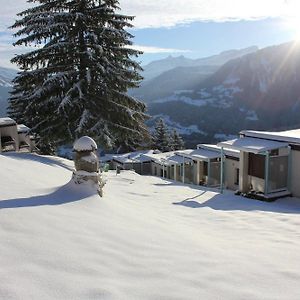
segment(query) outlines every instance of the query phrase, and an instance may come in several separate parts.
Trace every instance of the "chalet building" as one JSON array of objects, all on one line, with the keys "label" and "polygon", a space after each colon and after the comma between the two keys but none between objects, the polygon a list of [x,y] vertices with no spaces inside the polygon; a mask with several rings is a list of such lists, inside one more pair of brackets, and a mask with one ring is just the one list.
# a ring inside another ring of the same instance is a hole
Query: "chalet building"
[{"label": "chalet building", "polygon": [[151,175],[158,176],[163,178],[170,179],[177,181],[188,183],[192,182],[193,178],[191,172],[187,171],[192,163],[192,159],[186,159],[183,157],[178,155],[173,151],[167,152],[156,154],[157,153],[149,154],[145,155],[151,159]]},{"label": "chalet building", "polygon": [[176,152],[176,154],[183,157],[187,160],[189,159],[191,162],[188,167],[185,167],[184,173],[189,175],[189,182],[187,183],[192,183],[197,185],[216,186],[220,186],[220,166],[221,156],[219,152],[206,149],[199,148],[197,149],[191,149],[183,150]]},{"label": "chalet building", "polygon": [[[221,148],[214,145],[204,145],[200,144],[196,149],[189,149],[156,154],[148,155],[146,156],[151,157],[152,169],[152,175],[174,180],[184,183],[214,187],[220,187],[221,171]],[[238,183],[236,178],[238,178],[239,158],[239,151],[226,149],[224,152],[227,158],[226,163],[228,165],[226,169],[228,174],[228,179],[226,179],[226,186],[234,190],[238,188]]]},{"label": "chalet building", "polygon": [[[223,148],[224,162],[224,176],[223,180],[224,188],[229,189],[234,191],[239,189],[239,169],[240,151],[226,148]],[[197,145],[198,150],[199,149],[204,149],[212,151],[217,152],[219,155],[217,160],[218,162],[217,166],[219,171],[218,176],[219,182],[218,180],[218,185],[220,185],[221,175],[221,147],[217,146],[218,145],[206,144],[201,144]]]},{"label": "chalet building", "polygon": [[152,159],[147,155],[150,155],[157,152],[158,151],[152,150],[147,150],[145,151],[138,151],[130,153],[113,155],[112,158],[112,163],[113,169],[119,168],[123,170],[133,170],[137,173],[141,175],[150,175],[151,173],[151,163]]},{"label": "chalet building", "polygon": [[[240,138],[228,141],[222,142],[217,145],[224,149],[240,150],[239,191],[255,197],[267,200],[292,195],[300,198],[300,187],[299,183],[300,173],[300,129],[277,132],[251,131],[241,131]],[[224,188],[224,180],[220,183]]]}]

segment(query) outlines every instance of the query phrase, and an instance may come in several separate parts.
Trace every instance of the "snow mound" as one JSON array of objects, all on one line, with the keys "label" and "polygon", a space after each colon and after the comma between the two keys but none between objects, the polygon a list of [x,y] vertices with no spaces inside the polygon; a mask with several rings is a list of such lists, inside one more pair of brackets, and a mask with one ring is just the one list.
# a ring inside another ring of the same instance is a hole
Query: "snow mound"
[{"label": "snow mound", "polygon": [[80,138],[74,143],[73,149],[78,152],[83,151],[92,151],[97,149],[97,145],[95,141],[91,138],[87,136],[84,136]]}]

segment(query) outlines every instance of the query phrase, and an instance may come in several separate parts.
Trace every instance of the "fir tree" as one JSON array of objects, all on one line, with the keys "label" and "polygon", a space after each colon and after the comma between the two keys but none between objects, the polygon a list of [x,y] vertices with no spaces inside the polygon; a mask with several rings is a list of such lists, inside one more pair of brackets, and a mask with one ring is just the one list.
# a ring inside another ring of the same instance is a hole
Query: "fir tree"
[{"label": "fir tree", "polygon": [[132,17],[119,14],[119,0],[27,0],[37,5],[18,14],[19,18],[11,28],[18,29],[15,35],[18,39],[14,45],[36,46],[35,50],[16,56],[11,60],[22,70],[15,79],[12,93],[10,98],[9,113],[16,121],[24,123],[32,127],[33,131],[39,134],[44,145],[56,146],[70,142],[82,135],[90,135],[105,147],[134,146],[143,141],[148,132],[144,122],[147,117],[145,113],[145,105],[127,94],[127,89],[137,87],[141,79],[138,72],[142,69],[131,57],[136,57],[141,53],[130,47],[132,35],[126,31],[125,27],[131,27]]},{"label": "fir tree", "polygon": [[184,149],[184,142],[182,138],[178,133],[176,129],[173,129],[173,130],[171,134],[171,144],[172,150],[180,150]]},{"label": "fir tree", "polygon": [[155,126],[155,130],[153,134],[153,143],[155,148],[163,152],[166,152],[171,150],[170,138],[167,127],[163,120],[161,118],[157,120]]}]

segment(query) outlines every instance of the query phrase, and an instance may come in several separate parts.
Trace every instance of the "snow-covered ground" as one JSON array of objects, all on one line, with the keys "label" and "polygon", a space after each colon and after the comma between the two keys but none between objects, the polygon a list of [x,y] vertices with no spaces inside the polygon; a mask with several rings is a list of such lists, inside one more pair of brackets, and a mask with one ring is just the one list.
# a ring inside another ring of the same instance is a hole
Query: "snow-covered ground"
[{"label": "snow-covered ground", "polygon": [[140,176],[127,170],[116,176],[114,172],[108,173],[108,182],[105,188],[105,197],[101,198],[90,190],[70,184],[72,162],[59,158],[10,153],[0,156],[0,267],[0,299],[175,299],[300,299],[299,281],[300,277],[300,201],[296,199],[283,199],[274,203],[264,203],[235,196],[230,192],[221,195],[214,191],[167,181],[154,177]]}]

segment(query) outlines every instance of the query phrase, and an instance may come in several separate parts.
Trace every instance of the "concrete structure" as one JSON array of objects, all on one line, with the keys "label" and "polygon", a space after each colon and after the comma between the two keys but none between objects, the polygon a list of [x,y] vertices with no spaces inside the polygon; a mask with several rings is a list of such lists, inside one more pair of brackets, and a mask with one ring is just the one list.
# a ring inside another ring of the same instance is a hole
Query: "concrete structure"
[{"label": "concrete structure", "polygon": [[19,149],[19,141],[17,127],[17,123],[12,119],[7,117],[5,118],[0,118],[0,152],[1,152],[5,150],[13,150],[18,151]]},{"label": "concrete structure", "polygon": [[300,198],[300,187],[299,183],[300,175],[300,130],[289,130],[291,131],[276,132],[242,131],[239,139],[232,140],[219,143],[220,147],[240,150],[239,190],[243,193],[249,193],[255,195],[259,198],[268,199],[276,198],[291,194]]}]

